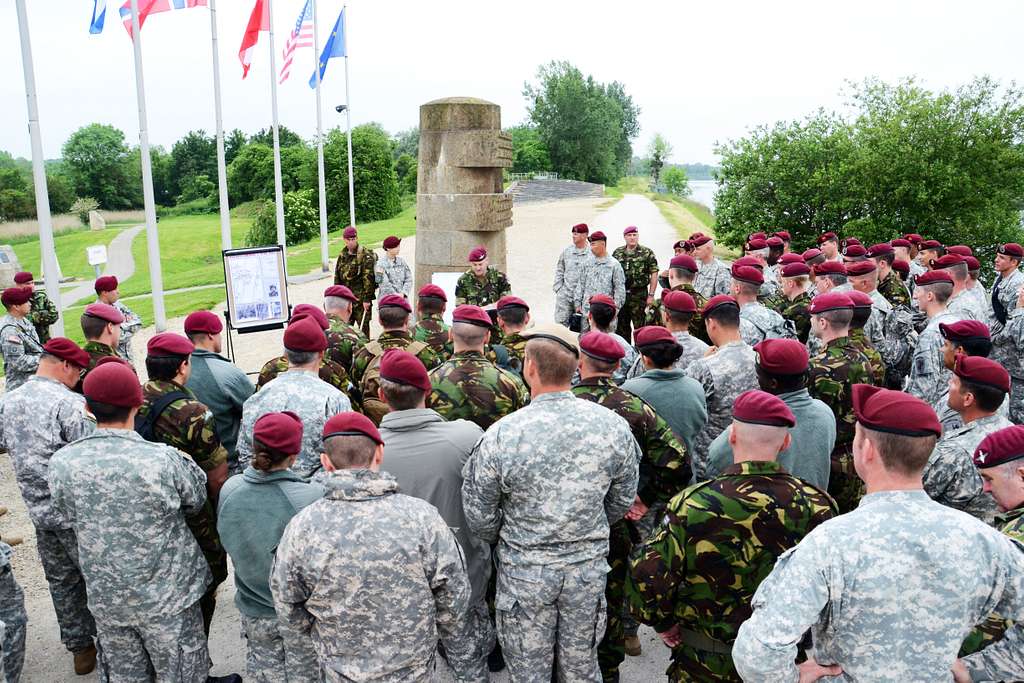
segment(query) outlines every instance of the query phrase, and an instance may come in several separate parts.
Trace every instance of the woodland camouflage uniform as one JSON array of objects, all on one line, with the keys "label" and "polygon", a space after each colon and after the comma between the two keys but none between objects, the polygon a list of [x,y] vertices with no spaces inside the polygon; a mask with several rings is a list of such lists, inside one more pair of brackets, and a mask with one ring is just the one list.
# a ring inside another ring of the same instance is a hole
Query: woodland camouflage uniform
[{"label": "woodland camouflage uniform", "polygon": [[[701,313],[706,303],[707,299],[690,284],[681,284],[674,287],[669,291],[682,291],[691,295],[695,302],[697,311],[692,316],[688,328],[690,334],[704,342],[710,345],[710,341],[706,331],[706,325],[702,317]],[[660,296],[645,311],[643,325],[662,325],[662,301]]]},{"label": "woodland camouflage uniform", "polygon": [[366,344],[368,340],[361,330],[339,318],[329,317],[330,327],[327,333],[328,341],[328,346],[324,357],[342,366],[349,374],[351,371],[354,355],[357,350]]},{"label": "woodland camouflage uniform", "polygon": [[441,315],[432,314],[422,317],[410,331],[413,340],[425,342],[440,360],[447,360],[453,354],[453,345],[449,336],[450,327],[444,321]]},{"label": "woodland camouflage uniform", "polygon": [[618,314],[617,333],[627,339],[631,339],[632,329],[638,328],[644,325],[646,303],[650,289],[650,275],[658,273],[658,265],[656,256],[650,248],[638,244],[633,250],[621,245],[613,251],[612,257],[619,262],[625,275],[626,297],[625,302]]},{"label": "woodland camouflage uniform", "polygon": [[31,298],[31,310],[27,317],[34,324],[38,336],[41,343],[45,344],[51,337],[49,329],[50,325],[56,323],[59,317],[58,307],[53,303],[42,289],[34,289]]},{"label": "woodland camouflage uniform", "polygon": [[[342,249],[336,262],[334,284],[347,286],[360,301],[353,303],[352,324],[361,329],[364,335],[369,335],[369,324],[372,317],[372,305],[377,287],[375,273],[376,257],[372,250],[367,250],[360,244],[354,253],[349,252],[347,247]],[[371,303],[370,307],[364,311],[362,303]]]},{"label": "woodland camouflage uniform", "polygon": [[477,351],[463,351],[454,353],[450,360],[433,369],[429,374],[433,389],[426,401],[426,407],[434,410],[447,420],[465,419],[473,422],[485,430],[499,419],[519,409],[529,402],[529,394],[523,382],[512,372],[500,368]]},{"label": "woodland camouflage uniform", "polygon": [[[349,382],[349,375],[345,368],[325,355],[320,365],[318,373],[319,378],[347,395],[351,393]],[[289,366],[286,356],[280,356],[266,362],[260,371],[256,386],[257,392],[267,384],[288,370]]]}]

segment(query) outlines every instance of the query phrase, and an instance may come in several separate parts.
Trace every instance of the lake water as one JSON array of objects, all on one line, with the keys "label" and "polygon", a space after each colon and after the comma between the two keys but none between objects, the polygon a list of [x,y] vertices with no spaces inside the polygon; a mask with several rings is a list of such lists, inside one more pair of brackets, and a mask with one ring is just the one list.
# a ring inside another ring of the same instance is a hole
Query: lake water
[{"label": "lake water", "polygon": [[712,180],[690,180],[689,185],[691,192],[689,198],[700,203],[705,205],[714,210],[714,195],[717,188],[716,182]]}]

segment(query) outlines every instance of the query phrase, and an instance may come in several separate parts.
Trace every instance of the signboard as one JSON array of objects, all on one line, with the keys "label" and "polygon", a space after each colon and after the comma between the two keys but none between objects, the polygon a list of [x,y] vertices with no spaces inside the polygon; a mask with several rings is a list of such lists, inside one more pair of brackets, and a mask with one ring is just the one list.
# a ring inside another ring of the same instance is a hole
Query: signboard
[{"label": "signboard", "polygon": [[107,249],[106,245],[98,245],[94,246],[89,246],[86,248],[87,252],[87,258],[89,266],[99,266],[107,263]]},{"label": "signboard", "polygon": [[286,273],[283,247],[279,245],[228,250],[223,253],[228,312],[231,326],[242,331],[246,328],[279,325],[287,321],[289,314]]}]

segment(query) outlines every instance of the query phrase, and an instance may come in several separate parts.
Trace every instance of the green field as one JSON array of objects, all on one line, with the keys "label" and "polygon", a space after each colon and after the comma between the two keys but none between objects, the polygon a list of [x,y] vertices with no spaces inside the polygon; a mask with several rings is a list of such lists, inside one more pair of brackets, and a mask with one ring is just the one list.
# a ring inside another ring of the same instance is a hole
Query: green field
[{"label": "green field", "polygon": [[[55,245],[61,272],[64,277],[74,277],[81,280],[91,279],[95,276],[93,267],[88,265],[85,247],[97,245],[108,245],[122,230],[118,228],[108,228],[100,231],[93,231],[86,229],[70,231],[55,236]],[[40,243],[37,237],[31,240],[19,241],[13,244],[13,248],[23,269],[32,272],[38,280],[42,278]]]}]

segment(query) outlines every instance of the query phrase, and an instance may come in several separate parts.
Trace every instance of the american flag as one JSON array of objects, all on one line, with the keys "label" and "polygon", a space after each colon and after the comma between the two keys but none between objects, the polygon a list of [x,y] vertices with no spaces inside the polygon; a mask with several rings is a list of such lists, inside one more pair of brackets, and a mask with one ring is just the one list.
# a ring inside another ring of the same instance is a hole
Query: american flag
[{"label": "american flag", "polygon": [[282,54],[283,62],[280,72],[279,84],[283,84],[289,77],[295,50],[299,48],[313,47],[312,0],[306,0],[304,7],[297,20],[294,28],[287,40]]}]

